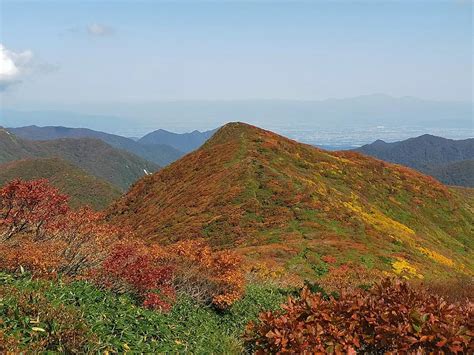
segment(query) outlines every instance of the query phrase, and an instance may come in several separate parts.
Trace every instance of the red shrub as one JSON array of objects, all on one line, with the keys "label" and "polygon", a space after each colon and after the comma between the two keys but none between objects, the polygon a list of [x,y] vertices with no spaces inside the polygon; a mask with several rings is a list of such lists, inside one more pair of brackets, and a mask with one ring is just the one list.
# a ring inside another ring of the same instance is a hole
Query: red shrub
[{"label": "red shrub", "polygon": [[115,246],[110,254],[102,264],[95,277],[98,282],[111,289],[117,292],[132,292],[144,299],[144,306],[165,310],[170,308],[170,303],[175,297],[172,285],[172,270],[170,266],[164,262],[163,257],[155,253],[156,249],[148,246],[140,242],[136,242],[120,243]]},{"label": "red shrub", "polygon": [[428,352],[468,353],[474,351],[473,333],[474,307],[472,303],[458,304],[449,304],[440,297],[410,288],[404,283],[385,280],[369,292],[355,291],[341,295],[338,300],[332,299],[326,300],[319,294],[312,294],[307,289],[303,290],[299,299],[291,298],[283,307],[284,312],[262,313],[258,324],[252,323],[248,326],[247,337],[249,345],[259,352],[288,352],[292,353],[313,352],[354,352],[355,350],[363,352],[387,352],[391,351],[416,352],[420,350]]},{"label": "red shrub", "polygon": [[68,210],[68,197],[59,193],[57,189],[49,185],[46,179],[27,181],[16,179],[9,183],[0,190],[0,239],[8,240],[14,236],[26,232],[32,232],[36,238],[42,237],[43,232],[57,223],[58,216],[64,215]]}]

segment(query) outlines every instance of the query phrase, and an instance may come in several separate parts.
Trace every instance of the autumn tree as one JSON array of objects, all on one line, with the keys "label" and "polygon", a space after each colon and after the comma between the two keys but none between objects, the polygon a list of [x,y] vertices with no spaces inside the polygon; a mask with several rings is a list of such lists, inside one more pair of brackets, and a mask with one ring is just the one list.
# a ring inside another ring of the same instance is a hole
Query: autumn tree
[{"label": "autumn tree", "polygon": [[17,179],[9,183],[0,190],[0,238],[5,241],[10,239],[19,234],[27,232],[33,233],[35,238],[39,239],[43,237],[46,230],[54,225],[58,222],[58,217],[64,215],[68,210],[68,197],[62,194],[55,188],[50,185],[46,179],[24,181]]},{"label": "autumn tree", "polygon": [[70,276],[74,276],[100,263],[108,253],[108,249],[121,236],[121,231],[105,222],[103,214],[86,207],[76,210],[71,210],[67,203],[69,197],[61,194],[44,179],[30,181],[14,180],[0,190],[0,237],[3,241],[0,245],[0,268],[13,271],[19,268],[27,269],[37,276],[51,276],[60,273]]}]

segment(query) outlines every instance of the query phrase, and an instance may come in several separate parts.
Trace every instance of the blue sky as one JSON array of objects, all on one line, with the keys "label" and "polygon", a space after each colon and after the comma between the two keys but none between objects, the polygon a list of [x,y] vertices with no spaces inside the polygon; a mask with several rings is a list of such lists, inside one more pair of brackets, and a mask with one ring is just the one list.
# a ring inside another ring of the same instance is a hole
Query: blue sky
[{"label": "blue sky", "polygon": [[470,1],[370,1],[360,2],[338,1],[245,1],[241,2],[219,1],[208,2],[196,1],[1,1],[0,42],[3,46],[4,61],[10,58],[16,66],[16,72],[0,74],[0,95],[3,105],[18,108],[59,103],[82,104],[104,102],[143,102],[165,100],[315,99],[338,98],[380,93],[396,96],[410,96],[438,100],[472,100],[472,5]]}]

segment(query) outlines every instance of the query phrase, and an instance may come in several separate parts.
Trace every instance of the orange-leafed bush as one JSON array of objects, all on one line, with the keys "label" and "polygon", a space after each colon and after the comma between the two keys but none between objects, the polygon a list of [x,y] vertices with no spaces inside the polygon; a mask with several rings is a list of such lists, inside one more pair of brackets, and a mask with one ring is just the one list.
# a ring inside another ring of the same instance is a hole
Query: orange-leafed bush
[{"label": "orange-leafed bush", "polygon": [[55,240],[48,240],[39,242],[32,239],[31,237],[26,236],[22,238],[21,243],[12,244],[8,243],[0,244],[0,269],[10,272],[23,271],[29,271],[36,277],[42,277],[49,278],[57,275],[62,263],[63,259],[61,255],[65,245]]},{"label": "orange-leafed bush", "polygon": [[28,181],[14,180],[0,190],[0,269],[9,271],[26,270],[39,277],[54,276],[60,273],[70,276],[75,276],[101,262],[107,254],[109,247],[119,238],[121,231],[105,222],[103,214],[87,207],[77,210],[70,210],[67,204],[67,196],[59,194],[58,190],[48,184],[46,180],[38,180]]},{"label": "orange-leafed bush", "polygon": [[247,334],[248,345],[258,352],[282,353],[345,352],[386,352],[395,351],[408,352],[469,353],[474,351],[473,333],[474,321],[474,307],[472,303],[457,304],[448,304],[444,299],[421,290],[412,289],[405,283],[386,279],[369,291],[353,291],[349,293],[342,293],[339,299],[325,299],[319,294],[314,294],[305,289],[301,293],[300,298],[290,298],[283,307],[283,311],[261,313],[259,323],[249,323]]},{"label": "orange-leafed bush", "polygon": [[94,273],[94,278],[97,283],[117,292],[133,292],[141,298],[145,307],[163,310],[168,310],[171,306],[177,293],[188,295],[195,300],[222,309],[226,308],[243,296],[244,287],[244,275],[241,265],[241,259],[234,253],[227,251],[214,251],[202,241],[185,241],[165,247],[161,247],[157,245],[148,245],[140,241],[119,242],[103,263]]},{"label": "orange-leafed bush", "polygon": [[235,253],[227,250],[221,251],[214,251],[200,239],[180,242],[166,248],[176,268],[174,279],[174,283],[178,291],[183,292],[202,302],[211,304],[221,309],[225,309],[237,300],[241,298],[244,292],[244,288],[245,280],[241,257]]},{"label": "orange-leafed bush", "polygon": [[95,281],[116,292],[133,292],[143,300],[143,305],[149,308],[164,310],[169,310],[175,297],[175,294],[172,282],[173,271],[161,252],[157,253],[157,249],[146,245],[142,242],[136,241],[131,242],[125,242],[116,244],[110,254],[105,260],[95,274]]}]

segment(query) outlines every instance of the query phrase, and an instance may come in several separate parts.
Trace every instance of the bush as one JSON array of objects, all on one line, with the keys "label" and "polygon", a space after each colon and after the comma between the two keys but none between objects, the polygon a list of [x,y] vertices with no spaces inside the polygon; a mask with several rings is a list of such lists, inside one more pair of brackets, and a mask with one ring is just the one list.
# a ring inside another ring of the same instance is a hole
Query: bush
[{"label": "bush", "polygon": [[77,210],[70,210],[67,204],[67,196],[59,194],[58,190],[48,184],[46,180],[34,180],[30,181],[14,180],[0,190],[0,269],[12,272],[20,270],[26,270],[39,277],[51,277],[61,273],[68,276],[76,276],[95,266],[105,258],[109,248],[120,236],[122,232],[105,222],[103,214],[95,211],[88,207]]},{"label": "bush", "polygon": [[354,290],[349,293],[342,293],[338,299],[325,299],[319,294],[313,294],[305,288],[298,299],[290,298],[283,307],[283,311],[261,313],[259,323],[249,323],[246,337],[248,343],[253,349],[268,352],[336,352],[340,351],[351,352],[355,351],[372,352],[404,351],[413,352],[420,350],[428,352],[472,352],[474,348],[472,337],[474,310],[472,303],[456,304],[449,304],[441,297],[429,294],[425,291],[410,288],[406,283],[386,279],[368,291]]},{"label": "bush", "polygon": [[225,309],[242,297],[244,293],[245,281],[241,257],[235,253],[227,250],[221,251],[213,251],[203,240],[190,240],[177,243],[168,247],[167,250],[175,267],[174,283],[177,291],[189,295],[194,299],[202,303],[213,305],[220,309]]},{"label": "bush", "polygon": [[162,310],[169,310],[175,297],[175,293],[172,284],[172,268],[166,263],[162,253],[158,253],[156,248],[148,247],[143,242],[135,241],[133,242],[126,242],[115,245],[112,251],[94,275],[96,282],[116,292],[122,293],[127,292],[131,292],[137,295],[142,300],[144,307]]},{"label": "bush", "polygon": [[207,305],[213,305],[220,309],[228,308],[232,303],[241,298],[244,292],[244,276],[241,266],[241,258],[229,251],[214,252],[202,241],[185,241],[165,247],[161,247],[157,245],[148,245],[141,241],[120,242],[115,246],[110,254],[98,269],[94,273],[93,277],[97,283],[117,292],[131,292],[138,296],[146,307],[163,310],[169,310],[177,293],[189,296],[194,300]]}]

